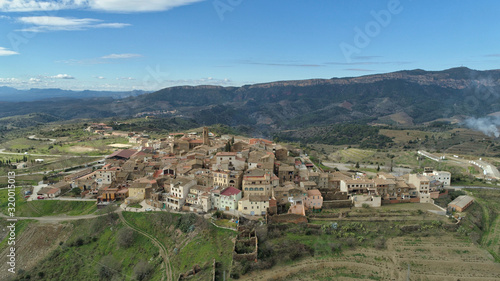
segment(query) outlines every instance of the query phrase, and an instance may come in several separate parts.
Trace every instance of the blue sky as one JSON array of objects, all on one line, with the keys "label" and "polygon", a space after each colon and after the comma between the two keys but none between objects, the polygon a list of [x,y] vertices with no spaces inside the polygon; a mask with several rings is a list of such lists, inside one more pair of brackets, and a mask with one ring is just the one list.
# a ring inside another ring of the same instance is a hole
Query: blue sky
[{"label": "blue sky", "polygon": [[78,90],[128,90],[139,89],[151,91],[170,86],[207,84],[229,86],[284,80],[359,76],[408,69],[440,70],[460,66],[481,70],[497,69],[500,61],[499,2],[382,0],[373,1],[221,0],[60,0],[56,1],[0,0],[0,85],[22,89],[33,88],[58,88]]}]

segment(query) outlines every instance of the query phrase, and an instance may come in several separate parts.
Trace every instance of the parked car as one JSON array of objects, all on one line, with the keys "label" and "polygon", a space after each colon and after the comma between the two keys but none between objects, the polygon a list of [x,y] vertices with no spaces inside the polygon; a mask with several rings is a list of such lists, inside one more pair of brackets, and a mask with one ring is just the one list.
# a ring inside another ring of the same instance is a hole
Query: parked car
[{"label": "parked car", "polygon": [[45,197],[43,196],[37,196],[37,199],[42,200],[40,199],[45,199]]}]

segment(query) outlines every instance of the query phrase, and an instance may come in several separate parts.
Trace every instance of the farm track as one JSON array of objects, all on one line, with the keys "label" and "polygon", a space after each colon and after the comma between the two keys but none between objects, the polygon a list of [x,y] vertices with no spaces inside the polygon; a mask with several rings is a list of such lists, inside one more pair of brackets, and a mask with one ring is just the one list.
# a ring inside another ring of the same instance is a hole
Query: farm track
[{"label": "farm track", "polygon": [[[173,281],[173,272],[171,264],[168,256],[168,252],[165,246],[157,239],[151,235],[141,230],[134,226],[126,220],[123,216],[122,212],[118,212],[120,219],[125,225],[150,239],[159,249],[160,254],[162,257],[164,261],[165,270],[166,280],[169,281]],[[161,280],[165,280],[164,276]]]}]

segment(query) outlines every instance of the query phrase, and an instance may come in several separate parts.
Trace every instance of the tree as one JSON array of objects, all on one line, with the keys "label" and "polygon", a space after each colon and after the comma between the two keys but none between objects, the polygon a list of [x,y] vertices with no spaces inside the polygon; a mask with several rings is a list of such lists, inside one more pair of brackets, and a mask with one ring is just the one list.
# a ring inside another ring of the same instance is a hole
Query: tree
[{"label": "tree", "polygon": [[119,262],[111,255],[107,255],[102,258],[98,264],[97,268],[98,274],[101,280],[111,280],[111,279],[114,275],[119,273],[121,269],[121,266]]},{"label": "tree", "polygon": [[76,197],[76,196],[80,196],[81,192],[81,189],[79,188],[74,188],[71,190],[71,194]]},{"label": "tree", "polygon": [[380,165],[377,166],[377,171],[380,171]]},{"label": "tree", "polygon": [[123,228],[119,230],[117,236],[117,240],[118,246],[122,248],[126,248],[130,247],[133,243],[135,238],[135,231],[129,228]]},{"label": "tree", "polygon": [[151,273],[153,269],[153,266],[147,262],[143,260],[140,261],[140,262],[136,264],[133,270],[134,274],[136,279],[140,281],[145,280],[147,280]]},{"label": "tree", "polygon": [[359,162],[356,162],[355,168],[358,169],[360,168]]}]

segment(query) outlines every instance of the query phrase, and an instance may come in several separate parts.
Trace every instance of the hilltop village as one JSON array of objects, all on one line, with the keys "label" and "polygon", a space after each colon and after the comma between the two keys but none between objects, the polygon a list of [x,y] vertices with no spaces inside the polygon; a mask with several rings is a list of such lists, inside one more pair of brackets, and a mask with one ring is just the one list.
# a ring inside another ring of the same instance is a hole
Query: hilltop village
[{"label": "hilltop village", "polygon": [[[428,203],[446,193],[445,187],[450,185],[451,173],[444,171],[437,171],[427,168],[423,174],[411,174],[399,175],[381,171],[372,177],[360,172],[322,172],[300,149],[275,143],[269,140],[226,135],[216,136],[205,127],[201,133],[172,133],[168,137],[153,140],[146,135],[135,133],[127,133],[131,148],[116,151],[107,157],[103,166],[98,169],[89,168],[67,176],[60,182],[43,189],[37,193],[48,198],[57,196],[66,189],[79,188],[83,198],[97,198],[99,205],[122,200],[124,207],[142,202],[154,209],[206,213],[215,210],[227,212],[236,216],[259,216],[286,213],[304,216],[308,213],[324,209],[346,207],[379,207],[383,204],[400,203]],[[113,129],[102,124],[88,129],[100,134],[109,133]]]}]

